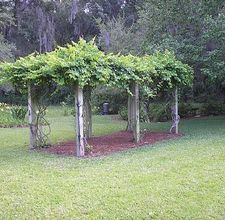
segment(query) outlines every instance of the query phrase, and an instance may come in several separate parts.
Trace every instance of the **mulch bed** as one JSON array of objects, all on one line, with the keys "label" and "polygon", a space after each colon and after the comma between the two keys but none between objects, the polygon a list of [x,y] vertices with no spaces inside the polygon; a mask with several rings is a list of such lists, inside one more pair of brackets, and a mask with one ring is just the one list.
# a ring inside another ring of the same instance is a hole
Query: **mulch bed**
[{"label": "mulch bed", "polygon": [[[169,133],[157,132],[147,132],[143,134],[142,135],[141,141],[139,144],[135,144],[133,140],[133,137],[131,132],[123,131],[115,133],[114,133],[110,135],[95,137],[91,137],[88,141],[88,145],[92,147],[86,152],[86,157],[94,157],[108,155],[117,152],[126,150],[132,148],[136,148],[145,145],[153,144],[160,141],[165,140],[178,138],[180,135],[173,134]],[[45,147],[42,151],[55,154],[68,156],[75,155],[75,143],[74,141],[70,141],[68,142],[62,143],[46,148]]]}]

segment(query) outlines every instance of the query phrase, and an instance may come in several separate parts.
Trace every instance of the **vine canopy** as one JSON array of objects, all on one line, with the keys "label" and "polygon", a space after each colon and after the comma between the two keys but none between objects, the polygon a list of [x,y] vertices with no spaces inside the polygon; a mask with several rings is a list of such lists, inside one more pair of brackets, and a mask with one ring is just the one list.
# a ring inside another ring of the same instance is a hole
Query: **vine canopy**
[{"label": "vine canopy", "polygon": [[71,43],[64,47],[59,47],[54,51],[44,54],[35,53],[23,58],[19,58],[15,63],[2,63],[0,66],[0,83],[6,81],[11,81],[17,88],[26,89],[28,83],[38,86],[47,86],[56,83],[61,85],[70,86],[77,84],[81,87],[87,86],[94,87],[101,84],[102,85],[118,87],[129,90],[129,85],[134,81],[144,88],[145,88],[149,95],[154,95],[158,91],[164,89],[171,89],[177,86],[187,86],[191,84],[193,79],[193,71],[188,65],[184,64],[176,59],[174,54],[167,51],[163,53],[158,52],[150,56],[148,55],[140,57],[129,55],[125,56],[118,54],[106,54],[98,49],[93,40],[88,42],[82,39],[77,43]]}]

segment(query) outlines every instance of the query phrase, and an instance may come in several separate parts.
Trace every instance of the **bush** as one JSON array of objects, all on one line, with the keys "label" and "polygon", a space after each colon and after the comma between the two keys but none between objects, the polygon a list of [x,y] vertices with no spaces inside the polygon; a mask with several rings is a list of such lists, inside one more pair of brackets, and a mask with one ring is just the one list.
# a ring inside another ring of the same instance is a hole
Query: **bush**
[{"label": "bush", "polygon": [[[200,103],[183,103],[183,102],[179,104],[179,114],[181,118],[187,118],[199,116],[222,115],[225,115],[225,104],[220,103],[216,102]],[[140,121],[143,122],[151,121],[160,122],[171,120],[171,112],[170,105],[169,105],[165,103],[154,103],[150,105],[150,111],[148,112],[146,117],[146,112],[141,107],[140,110]],[[119,112],[120,117],[124,120],[127,120],[128,116],[127,115],[128,113],[127,108],[123,107]]]},{"label": "bush", "polygon": [[197,115],[200,115],[201,113],[201,104],[195,103],[180,103],[179,106],[179,113],[180,117],[184,118],[193,117]]},{"label": "bush", "polygon": [[26,105],[27,103],[27,96],[17,91],[8,91],[6,92],[1,90],[1,87],[0,89],[0,103],[7,103],[13,105]]},{"label": "bush", "polygon": [[171,117],[170,106],[165,103],[162,103],[158,104],[151,104],[150,107],[150,111],[148,113],[148,117],[150,121],[160,121],[160,122],[164,121],[168,121]]},{"label": "bush", "polygon": [[11,106],[5,103],[0,103],[0,127],[5,127],[20,126],[28,124],[25,121],[25,117],[27,110],[25,107],[17,106]]},{"label": "bush", "polygon": [[120,109],[118,113],[120,115],[121,119],[126,120],[127,122],[128,118],[128,112],[127,108],[124,107]]},{"label": "bush", "polygon": [[202,115],[220,115],[225,113],[225,105],[220,103],[214,102],[209,102],[204,104],[203,103],[201,110]]},{"label": "bush", "polygon": [[100,87],[93,91],[92,96],[91,102],[92,104],[92,109],[94,110],[94,114],[95,113],[101,114],[102,110],[102,106],[104,102],[108,102],[109,104],[109,114],[118,114],[119,110],[120,111],[127,106],[127,93],[123,91],[116,89],[100,88]]},{"label": "bush", "polygon": [[12,117],[15,119],[17,119],[23,121],[25,120],[25,117],[27,112],[27,108],[26,108],[22,106],[12,106],[10,109]]},{"label": "bush", "polygon": [[220,103],[211,101],[210,102],[204,103],[181,103],[179,106],[179,115],[184,118],[199,116],[203,116],[218,115],[223,115],[225,112],[225,104]]},{"label": "bush", "polygon": [[66,102],[60,102],[60,106],[62,107],[63,112],[63,116],[68,116],[72,114],[73,115],[74,114],[75,116],[75,110],[70,107]]},{"label": "bush", "polygon": [[[119,110],[118,114],[120,115],[121,119],[126,120],[127,122],[128,118],[128,112],[127,107],[123,107]],[[141,106],[139,116],[141,122],[146,122],[148,120],[148,116],[147,114]]]}]

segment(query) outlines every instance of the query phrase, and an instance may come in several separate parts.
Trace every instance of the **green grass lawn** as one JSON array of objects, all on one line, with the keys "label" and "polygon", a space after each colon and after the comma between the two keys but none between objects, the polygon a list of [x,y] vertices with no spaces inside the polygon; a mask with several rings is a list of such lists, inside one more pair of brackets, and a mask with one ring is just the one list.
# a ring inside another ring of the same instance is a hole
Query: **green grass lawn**
[{"label": "green grass lawn", "polygon": [[[92,159],[80,159],[32,152],[28,151],[28,128],[22,128],[0,129],[0,219],[221,219],[225,219],[225,117],[214,117],[203,119],[195,119],[182,121],[180,125],[181,132],[185,134],[181,139],[165,141],[158,144],[111,155],[111,156]],[[51,139],[53,143],[60,141],[74,139],[73,116],[62,117],[62,109],[51,108],[48,114],[52,127]],[[125,128],[126,122],[112,120],[106,116],[94,116],[94,135],[108,134]],[[148,125],[143,123],[142,127],[153,131],[166,131],[169,127],[169,123],[155,123]]]}]

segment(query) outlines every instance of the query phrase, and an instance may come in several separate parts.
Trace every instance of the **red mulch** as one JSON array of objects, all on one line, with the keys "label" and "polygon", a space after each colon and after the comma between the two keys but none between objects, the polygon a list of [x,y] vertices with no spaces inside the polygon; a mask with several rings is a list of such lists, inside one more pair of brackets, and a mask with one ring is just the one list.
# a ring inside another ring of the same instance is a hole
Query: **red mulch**
[{"label": "red mulch", "polygon": [[[87,157],[93,157],[112,154],[112,153],[127,150],[127,149],[139,147],[144,145],[153,144],[159,141],[178,138],[180,135],[173,134],[169,133],[157,132],[149,132],[142,134],[141,142],[139,144],[135,144],[133,140],[133,137],[131,132],[123,131],[115,133],[109,135],[97,137],[92,137],[87,141],[89,146],[91,146],[91,150],[85,153]],[[75,144],[74,140],[69,142],[61,143],[60,144],[43,149],[43,151],[50,153],[69,156],[70,155],[75,155]]]}]

